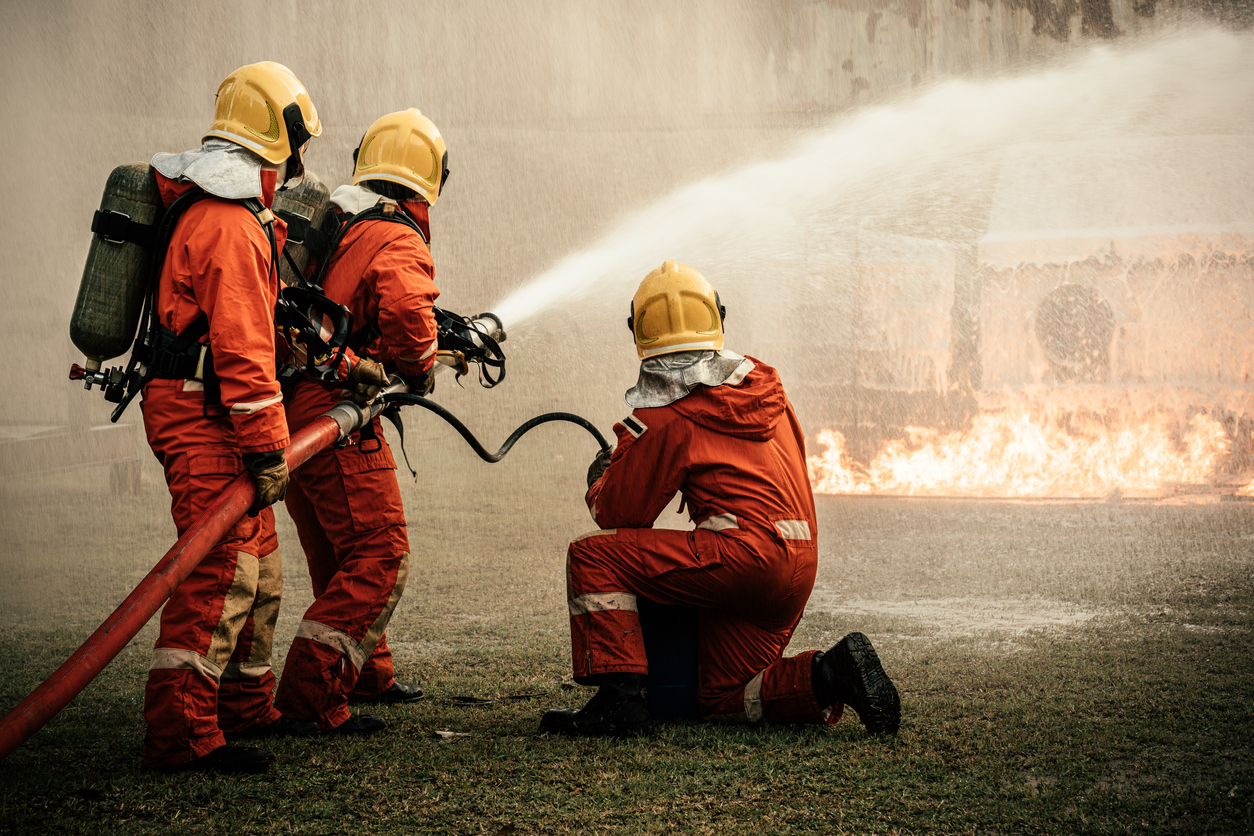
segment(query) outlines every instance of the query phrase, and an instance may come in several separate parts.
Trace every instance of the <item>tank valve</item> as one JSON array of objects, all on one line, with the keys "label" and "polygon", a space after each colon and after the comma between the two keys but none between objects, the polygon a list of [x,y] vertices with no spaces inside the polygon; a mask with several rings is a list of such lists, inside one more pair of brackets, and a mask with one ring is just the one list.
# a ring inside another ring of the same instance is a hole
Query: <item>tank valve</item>
[{"label": "tank valve", "polygon": [[100,386],[104,391],[106,400],[112,402],[119,402],[124,389],[125,373],[122,367],[113,367],[103,371],[98,364],[93,364],[89,361],[88,367],[72,364],[69,374],[69,380],[85,380],[84,388],[90,391],[94,384]]}]

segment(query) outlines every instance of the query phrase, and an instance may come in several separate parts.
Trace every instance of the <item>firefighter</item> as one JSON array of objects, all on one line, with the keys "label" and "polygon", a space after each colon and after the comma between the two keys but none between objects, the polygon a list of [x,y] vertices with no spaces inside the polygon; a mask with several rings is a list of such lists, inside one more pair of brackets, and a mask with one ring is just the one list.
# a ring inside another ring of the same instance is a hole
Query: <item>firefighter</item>
[{"label": "firefighter", "polygon": [[145,765],[152,768],[244,772],[265,771],[271,758],[260,749],[227,745],[226,738],[317,732],[316,727],[284,720],[271,704],[270,646],[281,595],[281,565],[269,505],[282,498],[289,478],[282,454],[289,440],[275,374],[274,309],[278,287],[276,254],[282,251],[287,229],[270,211],[276,189],[302,174],[301,154],[322,126],[304,86],[282,64],[263,62],[242,67],[227,77],[218,88],[213,121],[199,148],[180,154],[157,154],[152,161],[163,204],[184,206],[163,258],[153,310],[158,325],[145,349],[150,378],[143,389],[142,408],[147,440],[163,468],[172,499],[172,516],[181,535],[237,476],[247,469],[256,483],[256,498],[249,515],[236,523],[173,593],[164,607],[145,692]]},{"label": "firefighter", "polygon": [[[706,719],[746,722],[835,722],[850,704],[871,733],[896,733],[900,713],[898,695],[865,635],[852,632],[829,650],[782,658],[812,590],[817,566],[817,528],[804,451],[804,437],[774,368],[723,349],[725,311],[710,284],[693,268],[669,260],[645,278],[634,297],[628,322],[642,362],[638,382],[625,396],[634,412],[614,427],[618,442],[612,453],[600,453],[589,469],[586,501],[599,530],[576,539],[568,548],[567,580],[575,681],[601,687],[581,711],[551,710],[541,719],[542,730],[573,735],[640,733],[650,721],[645,689],[648,670],[637,607],[637,595],[661,604],[699,608],[699,704]],[[650,527],[678,490],[696,528],[691,531],[661,530]]]},{"label": "firefighter", "polygon": [[[376,418],[370,430],[347,438],[347,444],[318,453],[293,475],[286,501],[304,549],[316,599],[304,615],[288,654],[274,704],[286,717],[317,722],[323,730],[342,728],[369,734],[387,727],[382,716],[350,713],[349,703],[401,704],[419,701],[424,694],[418,686],[396,681],[384,630],[404,590],[410,561],[406,522],[392,454]],[[358,398],[366,401],[395,372],[416,395],[432,392],[437,333],[432,307],[438,295],[430,249],[429,210],[440,194],[448,173],[446,145],[435,125],[415,108],[383,116],[370,126],[354,154],[353,184],[337,188],[330,199],[343,224],[336,249],[320,272],[325,296],[349,308],[356,329],[348,343],[358,357]],[[289,431],[295,433],[333,406],[342,396],[335,389],[305,379],[297,384],[286,404]],[[370,367],[378,372],[372,386],[366,379]]]}]

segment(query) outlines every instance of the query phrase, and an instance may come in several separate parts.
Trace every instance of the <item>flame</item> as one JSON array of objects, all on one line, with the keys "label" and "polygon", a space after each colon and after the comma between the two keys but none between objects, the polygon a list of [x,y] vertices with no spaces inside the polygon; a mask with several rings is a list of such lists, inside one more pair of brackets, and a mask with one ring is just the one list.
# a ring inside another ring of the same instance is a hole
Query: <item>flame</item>
[{"label": "flame", "polygon": [[[827,428],[818,434],[823,453],[808,458],[809,474],[815,493],[990,497],[1103,497],[1115,492],[1159,492],[1177,485],[1213,485],[1219,460],[1228,453],[1229,441],[1220,422],[1205,414],[1194,415],[1183,434],[1171,415],[1157,414],[1125,420],[1113,427],[1100,415],[1018,409],[978,414],[969,430],[946,434],[927,428],[907,427],[907,439],[888,442],[866,467],[856,463],[846,452],[844,434]],[[1241,490],[1254,494],[1254,483]]]}]

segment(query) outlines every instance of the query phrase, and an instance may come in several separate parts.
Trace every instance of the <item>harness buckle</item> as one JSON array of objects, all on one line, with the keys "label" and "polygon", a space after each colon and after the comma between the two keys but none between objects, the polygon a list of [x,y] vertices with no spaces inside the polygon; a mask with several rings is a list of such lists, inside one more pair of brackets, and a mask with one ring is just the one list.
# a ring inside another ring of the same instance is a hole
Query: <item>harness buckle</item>
[{"label": "harness buckle", "polygon": [[125,232],[131,219],[130,215],[116,210],[111,210],[104,212],[98,213],[99,235],[107,242],[117,244],[126,243]]}]

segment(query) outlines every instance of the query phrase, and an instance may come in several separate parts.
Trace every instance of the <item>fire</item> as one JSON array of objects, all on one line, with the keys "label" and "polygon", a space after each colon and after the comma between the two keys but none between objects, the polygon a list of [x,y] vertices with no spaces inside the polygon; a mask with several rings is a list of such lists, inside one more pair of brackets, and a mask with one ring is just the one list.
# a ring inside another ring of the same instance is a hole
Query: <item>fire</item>
[{"label": "fire", "polygon": [[[969,430],[945,434],[933,429],[907,427],[907,439],[888,442],[866,467],[856,463],[845,451],[846,440],[838,430],[821,430],[819,440],[825,452],[808,458],[810,477],[815,493],[990,497],[1102,497],[1117,491],[1157,493],[1177,485],[1212,485],[1220,459],[1228,453],[1229,441],[1220,422],[1205,414],[1194,415],[1183,432],[1169,415],[1156,414],[1111,425],[1100,416],[1018,409],[978,415]],[[1254,483],[1242,491],[1254,491]]]}]

